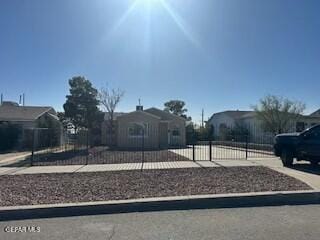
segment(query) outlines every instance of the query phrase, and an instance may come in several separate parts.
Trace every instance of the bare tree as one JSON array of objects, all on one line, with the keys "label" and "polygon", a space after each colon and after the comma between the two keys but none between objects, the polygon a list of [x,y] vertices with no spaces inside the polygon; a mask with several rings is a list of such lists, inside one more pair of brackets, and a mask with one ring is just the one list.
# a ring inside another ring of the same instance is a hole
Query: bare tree
[{"label": "bare tree", "polygon": [[113,118],[115,110],[118,105],[122,99],[124,95],[124,91],[120,89],[110,89],[107,87],[105,88],[101,88],[98,94],[98,98],[101,104],[109,114],[109,120],[114,120]]},{"label": "bare tree", "polygon": [[113,137],[114,129],[114,116],[115,110],[124,96],[124,91],[118,88],[119,89],[110,89],[107,87],[103,88],[103,86],[98,93],[98,97],[100,104],[108,113],[108,117],[107,121],[109,126],[108,126],[111,136],[112,137]]},{"label": "bare tree", "polygon": [[276,134],[282,133],[288,131],[289,131],[290,127],[292,123],[296,123],[302,115],[306,107],[304,103],[297,101],[293,101],[286,98],[276,96],[272,95],[269,95],[259,100],[261,102],[257,105],[253,106],[258,118],[262,123],[262,127],[264,131],[269,132]]}]

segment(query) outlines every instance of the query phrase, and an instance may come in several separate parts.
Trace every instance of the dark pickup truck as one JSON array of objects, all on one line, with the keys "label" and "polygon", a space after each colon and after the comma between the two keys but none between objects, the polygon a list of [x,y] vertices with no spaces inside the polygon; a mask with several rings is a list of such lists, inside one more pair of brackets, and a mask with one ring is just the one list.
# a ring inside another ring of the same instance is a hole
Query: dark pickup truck
[{"label": "dark pickup truck", "polygon": [[275,140],[274,151],[276,156],[280,157],[284,166],[291,166],[293,163],[293,159],[310,161],[312,164],[317,165],[320,161],[320,125],[317,125],[304,131],[300,133],[282,134],[276,135]]}]

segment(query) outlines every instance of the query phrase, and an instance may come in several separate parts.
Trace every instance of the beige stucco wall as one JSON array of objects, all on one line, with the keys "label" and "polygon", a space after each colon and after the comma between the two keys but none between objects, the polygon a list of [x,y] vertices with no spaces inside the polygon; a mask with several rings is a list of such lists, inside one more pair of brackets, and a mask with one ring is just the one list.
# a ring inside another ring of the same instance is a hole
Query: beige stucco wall
[{"label": "beige stucco wall", "polygon": [[[124,115],[118,118],[117,144],[119,148],[127,148],[129,149],[136,148],[138,149],[143,147],[143,145],[145,149],[152,149],[159,148],[159,125],[160,119],[156,118],[149,114],[147,114],[141,111],[137,111],[129,114]],[[132,123],[148,123],[148,129],[145,137],[135,137],[129,136],[129,128]]]},{"label": "beige stucco wall", "polygon": [[[185,121],[183,120],[178,119],[174,119],[170,121],[169,121],[168,125],[170,137],[170,145],[173,146],[185,146],[186,144],[186,132]],[[172,132],[175,128],[176,126],[179,130],[180,134],[180,136],[172,136]]]}]

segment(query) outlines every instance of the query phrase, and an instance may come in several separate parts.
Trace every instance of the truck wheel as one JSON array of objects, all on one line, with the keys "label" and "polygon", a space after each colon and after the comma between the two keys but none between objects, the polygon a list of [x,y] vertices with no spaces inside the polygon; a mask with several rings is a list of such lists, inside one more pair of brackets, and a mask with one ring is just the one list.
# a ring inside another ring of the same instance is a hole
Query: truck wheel
[{"label": "truck wheel", "polygon": [[292,151],[291,151],[288,149],[283,149],[281,154],[281,158],[283,165],[284,166],[288,167],[293,165],[293,155]]}]

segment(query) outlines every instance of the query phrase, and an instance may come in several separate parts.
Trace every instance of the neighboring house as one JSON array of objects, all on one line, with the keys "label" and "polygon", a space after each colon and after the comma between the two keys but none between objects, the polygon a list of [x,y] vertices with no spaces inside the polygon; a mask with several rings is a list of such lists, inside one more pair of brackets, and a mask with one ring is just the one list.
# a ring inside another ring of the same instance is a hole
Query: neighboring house
[{"label": "neighboring house", "polygon": [[[262,140],[262,137],[266,137],[273,138],[272,134],[265,133],[261,128],[261,122],[257,118],[257,114],[253,111],[241,111],[238,110],[234,111],[226,111],[213,114],[209,120],[208,119],[208,124],[213,128],[213,132],[214,136],[219,137],[225,133],[226,129],[234,129],[235,126],[241,126],[248,130],[252,141],[258,142]],[[312,126],[320,123],[320,110],[310,115],[303,115],[297,122],[293,123],[290,132],[300,132]]]},{"label": "neighboring house", "polygon": [[320,109],[316,111],[313,113],[309,115],[312,117],[320,117]]},{"label": "neighboring house", "polygon": [[20,126],[22,130],[21,141],[23,141],[25,137],[25,131],[36,128],[40,128],[44,126],[53,126],[57,129],[61,129],[62,131],[62,126],[57,115],[56,111],[52,107],[32,106],[21,106],[14,102],[4,101],[0,106],[0,122],[8,122],[8,123]]},{"label": "neighboring house", "polygon": [[[138,148],[153,149],[162,149],[170,147],[178,147],[185,146],[186,142],[186,120],[183,118],[178,116],[156,108],[151,108],[144,110],[142,106],[137,106],[136,111],[124,114],[125,113],[116,113],[114,120],[114,137],[108,137],[109,130],[108,125],[109,120],[105,120],[102,126],[102,143],[109,145],[108,139],[112,139],[115,140],[115,146],[123,149],[134,149]],[[109,119],[107,115],[105,119]]]}]

